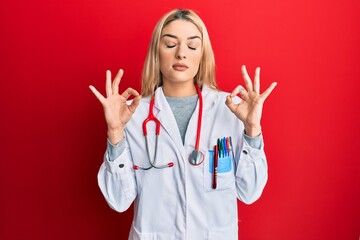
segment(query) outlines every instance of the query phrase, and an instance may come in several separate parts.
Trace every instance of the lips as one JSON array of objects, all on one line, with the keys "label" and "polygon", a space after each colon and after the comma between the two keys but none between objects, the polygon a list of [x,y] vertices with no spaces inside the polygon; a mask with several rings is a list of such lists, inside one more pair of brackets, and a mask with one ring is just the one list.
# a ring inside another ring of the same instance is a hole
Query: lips
[{"label": "lips", "polygon": [[180,63],[177,63],[172,66],[174,70],[179,71],[184,71],[188,69],[188,66],[184,64]]}]

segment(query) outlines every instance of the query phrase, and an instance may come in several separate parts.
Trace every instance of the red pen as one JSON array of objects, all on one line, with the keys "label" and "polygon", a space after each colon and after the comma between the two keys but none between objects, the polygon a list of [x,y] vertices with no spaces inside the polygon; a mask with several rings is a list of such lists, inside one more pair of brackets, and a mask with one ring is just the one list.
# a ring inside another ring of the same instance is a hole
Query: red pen
[{"label": "red pen", "polygon": [[230,156],[231,147],[229,142],[229,138],[227,137],[226,137],[226,146],[228,151],[227,152],[227,156]]},{"label": "red pen", "polygon": [[218,147],[216,144],[214,147],[214,156],[213,160],[214,158],[213,165],[213,186],[212,184],[213,189],[216,189],[217,187],[217,175],[218,159]]}]

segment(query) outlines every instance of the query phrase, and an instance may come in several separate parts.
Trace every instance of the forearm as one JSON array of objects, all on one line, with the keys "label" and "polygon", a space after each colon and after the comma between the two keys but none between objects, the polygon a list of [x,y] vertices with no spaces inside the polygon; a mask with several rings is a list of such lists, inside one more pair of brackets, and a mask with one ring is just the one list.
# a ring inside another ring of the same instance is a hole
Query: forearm
[{"label": "forearm", "polygon": [[245,134],[250,137],[255,137],[260,135],[261,133],[261,126],[259,125],[250,125],[244,124],[245,130]]},{"label": "forearm", "polygon": [[107,135],[108,138],[111,143],[111,144],[115,145],[121,141],[123,139],[125,135],[124,128],[120,127],[122,128],[118,128],[114,129],[108,128]]}]

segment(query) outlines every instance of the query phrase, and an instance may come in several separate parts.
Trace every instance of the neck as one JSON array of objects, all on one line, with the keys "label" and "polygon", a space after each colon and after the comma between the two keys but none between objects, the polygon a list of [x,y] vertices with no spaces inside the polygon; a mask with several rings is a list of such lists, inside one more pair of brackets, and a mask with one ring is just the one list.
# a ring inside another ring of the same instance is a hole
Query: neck
[{"label": "neck", "polygon": [[191,81],[184,83],[169,83],[168,81],[164,81],[163,86],[163,91],[165,96],[169,97],[173,97],[177,98],[186,97],[192,96],[197,94],[196,89],[192,81]]}]

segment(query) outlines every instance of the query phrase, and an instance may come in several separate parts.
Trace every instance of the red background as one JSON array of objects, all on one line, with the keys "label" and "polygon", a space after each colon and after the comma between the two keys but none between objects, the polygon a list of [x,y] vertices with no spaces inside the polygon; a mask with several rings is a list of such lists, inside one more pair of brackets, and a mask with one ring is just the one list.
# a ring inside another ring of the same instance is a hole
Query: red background
[{"label": "red background", "polygon": [[182,1],[178,3],[167,0],[137,1],[93,0],[87,1],[75,0],[53,1],[36,0],[28,1],[15,0],[1,3],[0,11],[1,105],[0,130],[1,134],[0,215],[0,239],[126,239],[132,217],[132,209],[121,214],[109,209],[98,188],[96,176],[105,149],[106,127],[101,106],[87,87],[93,84],[104,92],[105,70],[109,69],[115,72],[121,67],[126,71],[120,89],[130,86],[140,90],[141,70],[153,27],[164,13],[176,7],[195,8],[207,25],[213,45],[217,66],[217,81],[222,89],[229,91],[241,82],[240,64],[246,64],[252,75],[256,66],[262,66],[262,90],[275,80],[279,84],[265,104],[263,126],[269,169],[269,180],[261,199],[249,207],[239,202],[239,235],[242,240],[261,239],[358,239],[360,231],[360,132],[359,69],[360,51],[360,0],[328,1],[251,0],[247,1]]}]

